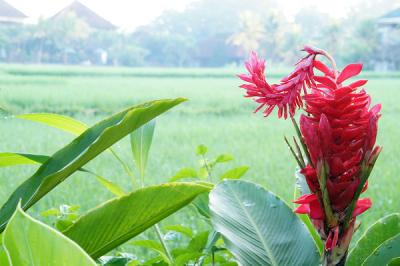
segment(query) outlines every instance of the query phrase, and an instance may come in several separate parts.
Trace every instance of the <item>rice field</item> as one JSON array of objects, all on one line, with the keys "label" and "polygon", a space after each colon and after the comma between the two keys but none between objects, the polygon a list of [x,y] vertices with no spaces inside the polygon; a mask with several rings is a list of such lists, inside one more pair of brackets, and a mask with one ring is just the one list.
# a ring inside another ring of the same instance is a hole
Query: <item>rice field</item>
[{"label": "rice field", "polygon": [[[284,143],[283,136],[292,136],[294,132],[289,121],[279,120],[273,117],[266,119],[259,114],[253,114],[254,103],[242,97],[243,92],[237,86],[241,83],[234,75],[239,69],[144,69],[0,65],[0,106],[11,112],[0,120],[0,152],[6,151],[45,154],[50,155],[72,140],[73,136],[51,128],[14,118],[12,114],[39,112],[52,112],[71,116],[90,125],[115,112],[132,105],[154,99],[184,97],[190,100],[157,119],[156,131],[149,162],[146,184],[165,182],[181,168],[199,164],[194,150],[199,143],[208,146],[210,158],[222,153],[231,153],[235,158],[231,166],[249,165],[250,169],[244,179],[260,183],[287,201],[291,202],[294,188],[294,172],[296,165]],[[361,231],[381,216],[400,210],[399,194],[400,190],[400,139],[400,104],[400,73],[369,73],[363,75],[370,80],[366,87],[374,102],[383,104],[378,141],[384,148],[371,177],[369,189],[364,195],[372,198],[374,204],[372,209],[359,217],[363,224]],[[64,204],[80,204],[82,212],[111,197],[110,193],[99,185],[95,179],[82,173],[77,173],[55,189],[33,208],[33,213]],[[109,154],[105,153],[90,163],[87,168],[92,169],[130,191],[130,180],[116,160]],[[4,203],[12,191],[35,171],[36,166],[20,166],[0,169],[0,204]],[[125,139],[114,146],[124,160],[132,164],[129,140]],[[285,73],[283,69],[268,75],[274,80]],[[216,172],[221,173],[230,167],[223,164]]]}]

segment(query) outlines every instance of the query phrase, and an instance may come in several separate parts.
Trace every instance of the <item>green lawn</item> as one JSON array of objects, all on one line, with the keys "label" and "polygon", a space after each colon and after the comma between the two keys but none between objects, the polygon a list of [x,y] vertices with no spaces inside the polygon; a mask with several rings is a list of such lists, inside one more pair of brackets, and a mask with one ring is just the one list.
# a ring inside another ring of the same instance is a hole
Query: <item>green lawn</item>
[{"label": "green lawn", "polygon": [[[22,67],[1,65],[0,70],[0,105],[16,114],[28,112],[55,112],[69,115],[91,124],[120,109],[141,102],[153,99],[179,97],[187,97],[188,101],[157,120],[156,132],[147,178],[147,184],[167,181],[179,168],[198,165],[194,153],[195,147],[202,143],[209,147],[211,157],[223,152],[232,153],[236,158],[234,165],[249,165],[251,168],[245,178],[260,183],[284,198],[288,202],[292,200],[294,184],[294,170],[296,165],[283,141],[283,135],[291,136],[294,132],[289,121],[281,121],[274,118],[265,119],[259,114],[255,115],[251,112],[257,105],[242,97],[243,92],[238,87],[240,81],[233,76],[236,70],[196,69],[184,70],[142,69],[134,70],[124,69],[57,67]],[[400,112],[400,79],[396,73],[384,76],[369,73],[370,81],[366,86],[375,103],[380,102],[383,106],[378,142],[385,147],[371,177],[369,190],[365,195],[371,197],[374,204],[372,209],[360,217],[363,222],[362,231],[377,218],[395,211],[400,211],[400,202],[397,197],[400,190],[400,160],[398,154],[400,150],[400,123],[398,119]],[[74,138],[70,135],[36,124],[8,117],[0,122],[0,151],[8,151],[51,154]],[[79,173],[74,175],[43,199],[34,209],[41,210],[62,204],[80,204],[84,211],[112,196],[91,177]],[[14,188],[33,173],[36,167],[25,166],[0,169],[0,204],[4,203]],[[129,179],[115,160],[107,153],[90,163],[89,168],[125,187],[129,187]],[[114,147],[127,161],[131,160],[129,144],[126,138]],[[219,171],[228,169],[224,165]]]}]

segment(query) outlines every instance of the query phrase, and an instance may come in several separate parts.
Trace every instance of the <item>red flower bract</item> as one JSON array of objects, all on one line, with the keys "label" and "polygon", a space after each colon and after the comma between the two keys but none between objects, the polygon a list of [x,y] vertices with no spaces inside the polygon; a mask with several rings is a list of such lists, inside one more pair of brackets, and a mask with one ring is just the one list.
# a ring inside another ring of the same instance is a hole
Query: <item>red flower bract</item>
[{"label": "red flower bract", "polygon": [[295,109],[303,106],[301,95],[300,96],[302,89],[305,94],[306,92],[306,86],[311,86],[314,84],[313,77],[313,64],[315,57],[320,51],[311,48],[311,47],[307,47],[303,50],[308,53],[306,57],[302,58],[297,64],[293,72],[281,80],[280,84],[268,84],[264,75],[265,65],[265,61],[257,57],[256,53],[252,52],[248,61],[244,62],[249,73],[237,75],[239,78],[248,83],[239,86],[247,91],[245,97],[252,97],[259,105],[255,112],[265,107],[263,112],[265,116],[269,116],[276,106],[278,109],[278,118],[284,117],[286,119],[289,111],[290,116],[294,117]]}]

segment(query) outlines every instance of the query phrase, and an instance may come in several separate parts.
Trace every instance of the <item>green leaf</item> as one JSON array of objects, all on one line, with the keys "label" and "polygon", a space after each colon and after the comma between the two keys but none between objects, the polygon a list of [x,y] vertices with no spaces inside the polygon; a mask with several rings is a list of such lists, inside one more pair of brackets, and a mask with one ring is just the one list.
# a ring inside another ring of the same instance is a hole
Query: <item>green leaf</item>
[{"label": "green leaf", "polygon": [[188,178],[195,178],[197,177],[197,173],[195,169],[193,168],[182,168],[184,169],[180,169],[173,177],[169,179],[169,182],[173,182],[177,181],[181,179]]},{"label": "green leaf", "polygon": [[164,226],[164,229],[168,231],[172,231],[180,233],[190,238],[193,236],[193,233],[191,228],[180,225],[170,225],[168,226]]},{"label": "green leaf", "polygon": [[56,114],[48,113],[34,113],[30,114],[26,114],[18,115],[15,117],[22,119],[40,123],[53,127],[57,128],[75,135],[79,135],[88,129],[88,126],[81,122],[70,117]]},{"label": "green leaf", "polygon": [[136,130],[130,134],[131,146],[132,152],[136,165],[139,169],[141,178],[143,184],[149,153],[149,151],[151,146],[154,133],[155,125],[155,121],[150,121]]},{"label": "green leaf", "polygon": [[222,154],[218,156],[215,161],[217,163],[223,163],[228,162],[233,160],[235,158],[230,154]]},{"label": "green leaf", "polygon": [[153,225],[190,203],[198,194],[209,191],[209,186],[193,183],[168,183],[166,184],[144,188],[133,192],[125,196],[111,200],[90,211],[85,215],[81,216],[73,225],[63,233],[73,240],[89,253],[92,257],[97,258],[142,232]]},{"label": "green leaf", "polygon": [[216,186],[210,193],[210,207],[212,222],[216,231],[221,233],[227,247],[242,265],[319,265],[320,258],[314,242],[305,227],[300,220],[286,204],[276,196],[271,193],[260,186],[251,183],[238,180],[227,180]]},{"label": "green leaf", "polygon": [[138,246],[152,250],[156,252],[162,257],[165,262],[169,262],[168,256],[164,253],[164,250],[161,244],[160,243],[153,240],[137,240],[132,242],[132,245]]},{"label": "green leaf", "polygon": [[190,241],[186,249],[189,252],[203,252],[207,243],[209,234],[209,231],[204,231],[195,235]]},{"label": "green leaf", "polygon": [[242,166],[240,167],[234,168],[224,173],[220,178],[220,180],[229,179],[238,179],[242,177],[249,169],[249,167],[247,166]]},{"label": "green leaf", "polygon": [[12,266],[9,263],[6,251],[5,250],[3,245],[1,243],[0,246],[0,265],[5,266]]},{"label": "green leaf", "polygon": [[116,184],[109,180],[91,171],[84,169],[81,170],[84,172],[86,172],[96,177],[96,178],[101,184],[104,187],[116,196],[118,197],[122,196],[126,194],[124,190]]},{"label": "green leaf", "polygon": [[192,203],[200,214],[206,218],[208,219],[212,216],[210,216],[209,203],[209,194],[208,192],[198,195],[196,198]]},{"label": "green leaf", "polygon": [[4,247],[9,256],[10,265],[55,265],[62,266],[79,265],[83,266],[90,265],[97,265],[77,244],[52,228],[40,222],[35,220],[23,212],[21,208],[18,206],[3,234],[3,241]]},{"label": "green leaf", "polygon": [[16,153],[12,153],[7,152],[3,153],[0,153],[0,167],[5,167],[18,165],[31,164],[42,164],[46,162],[50,157],[49,156],[41,155],[30,154]]},{"label": "green leaf", "polygon": [[205,145],[202,144],[198,146],[196,150],[196,154],[200,156],[201,155],[205,155],[207,153],[208,149]]},{"label": "green leaf", "polygon": [[363,261],[365,261],[367,257],[385,241],[400,233],[400,213],[394,213],[380,219],[368,228],[366,232],[362,235],[358,241],[355,246],[351,251],[347,260],[346,265],[351,266],[357,266],[361,265]]},{"label": "green leaf", "polygon": [[20,185],[12,194],[0,211],[0,231],[4,230],[7,223],[21,198],[22,209],[26,210],[38,201],[55,187],[91,160],[125,136],[157,116],[165,112],[180,103],[184,101],[184,99],[179,98],[174,100],[162,100],[150,102],[135,106],[114,115],[98,123],[87,130],[69,144],[57,152],[40,167],[35,174]]},{"label": "green leaf", "polygon": [[[44,155],[27,154],[17,153],[0,153],[0,167],[19,165],[26,164],[42,164],[47,161],[51,157]],[[121,196],[126,193],[117,185],[105,178],[87,169],[81,168],[80,171],[88,173],[92,175],[108,190],[112,193],[117,196]]]},{"label": "green leaf", "polygon": [[387,265],[392,266],[400,266],[400,257],[398,257],[393,259],[389,262],[389,264]]},{"label": "green leaf", "polygon": [[387,265],[394,259],[400,256],[400,233],[395,236],[389,239],[382,243],[379,247],[375,249],[373,253],[368,256],[362,265],[364,266],[368,266]]},{"label": "green leaf", "polygon": [[176,257],[175,261],[175,265],[196,265],[198,264],[189,263],[189,262],[197,260],[202,254],[199,252],[189,252],[182,254]]}]

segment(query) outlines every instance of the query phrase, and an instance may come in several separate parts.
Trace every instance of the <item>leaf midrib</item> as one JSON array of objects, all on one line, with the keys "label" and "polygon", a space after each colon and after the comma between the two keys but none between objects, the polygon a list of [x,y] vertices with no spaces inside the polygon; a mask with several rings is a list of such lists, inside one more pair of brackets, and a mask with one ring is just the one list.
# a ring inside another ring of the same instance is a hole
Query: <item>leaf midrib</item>
[{"label": "leaf midrib", "polygon": [[228,186],[232,193],[235,198],[244,211],[244,212],[255,229],[257,234],[267,253],[271,260],[272,265],[274,265],[278,266],[278,264],[276,260],[272,254],[272,252],[270,248],[261,236],[262,236],[261,231],[253,220],[250,214],[249,214],[247,210],[240,200],[238,196],[233,189],[229,186]]}]

